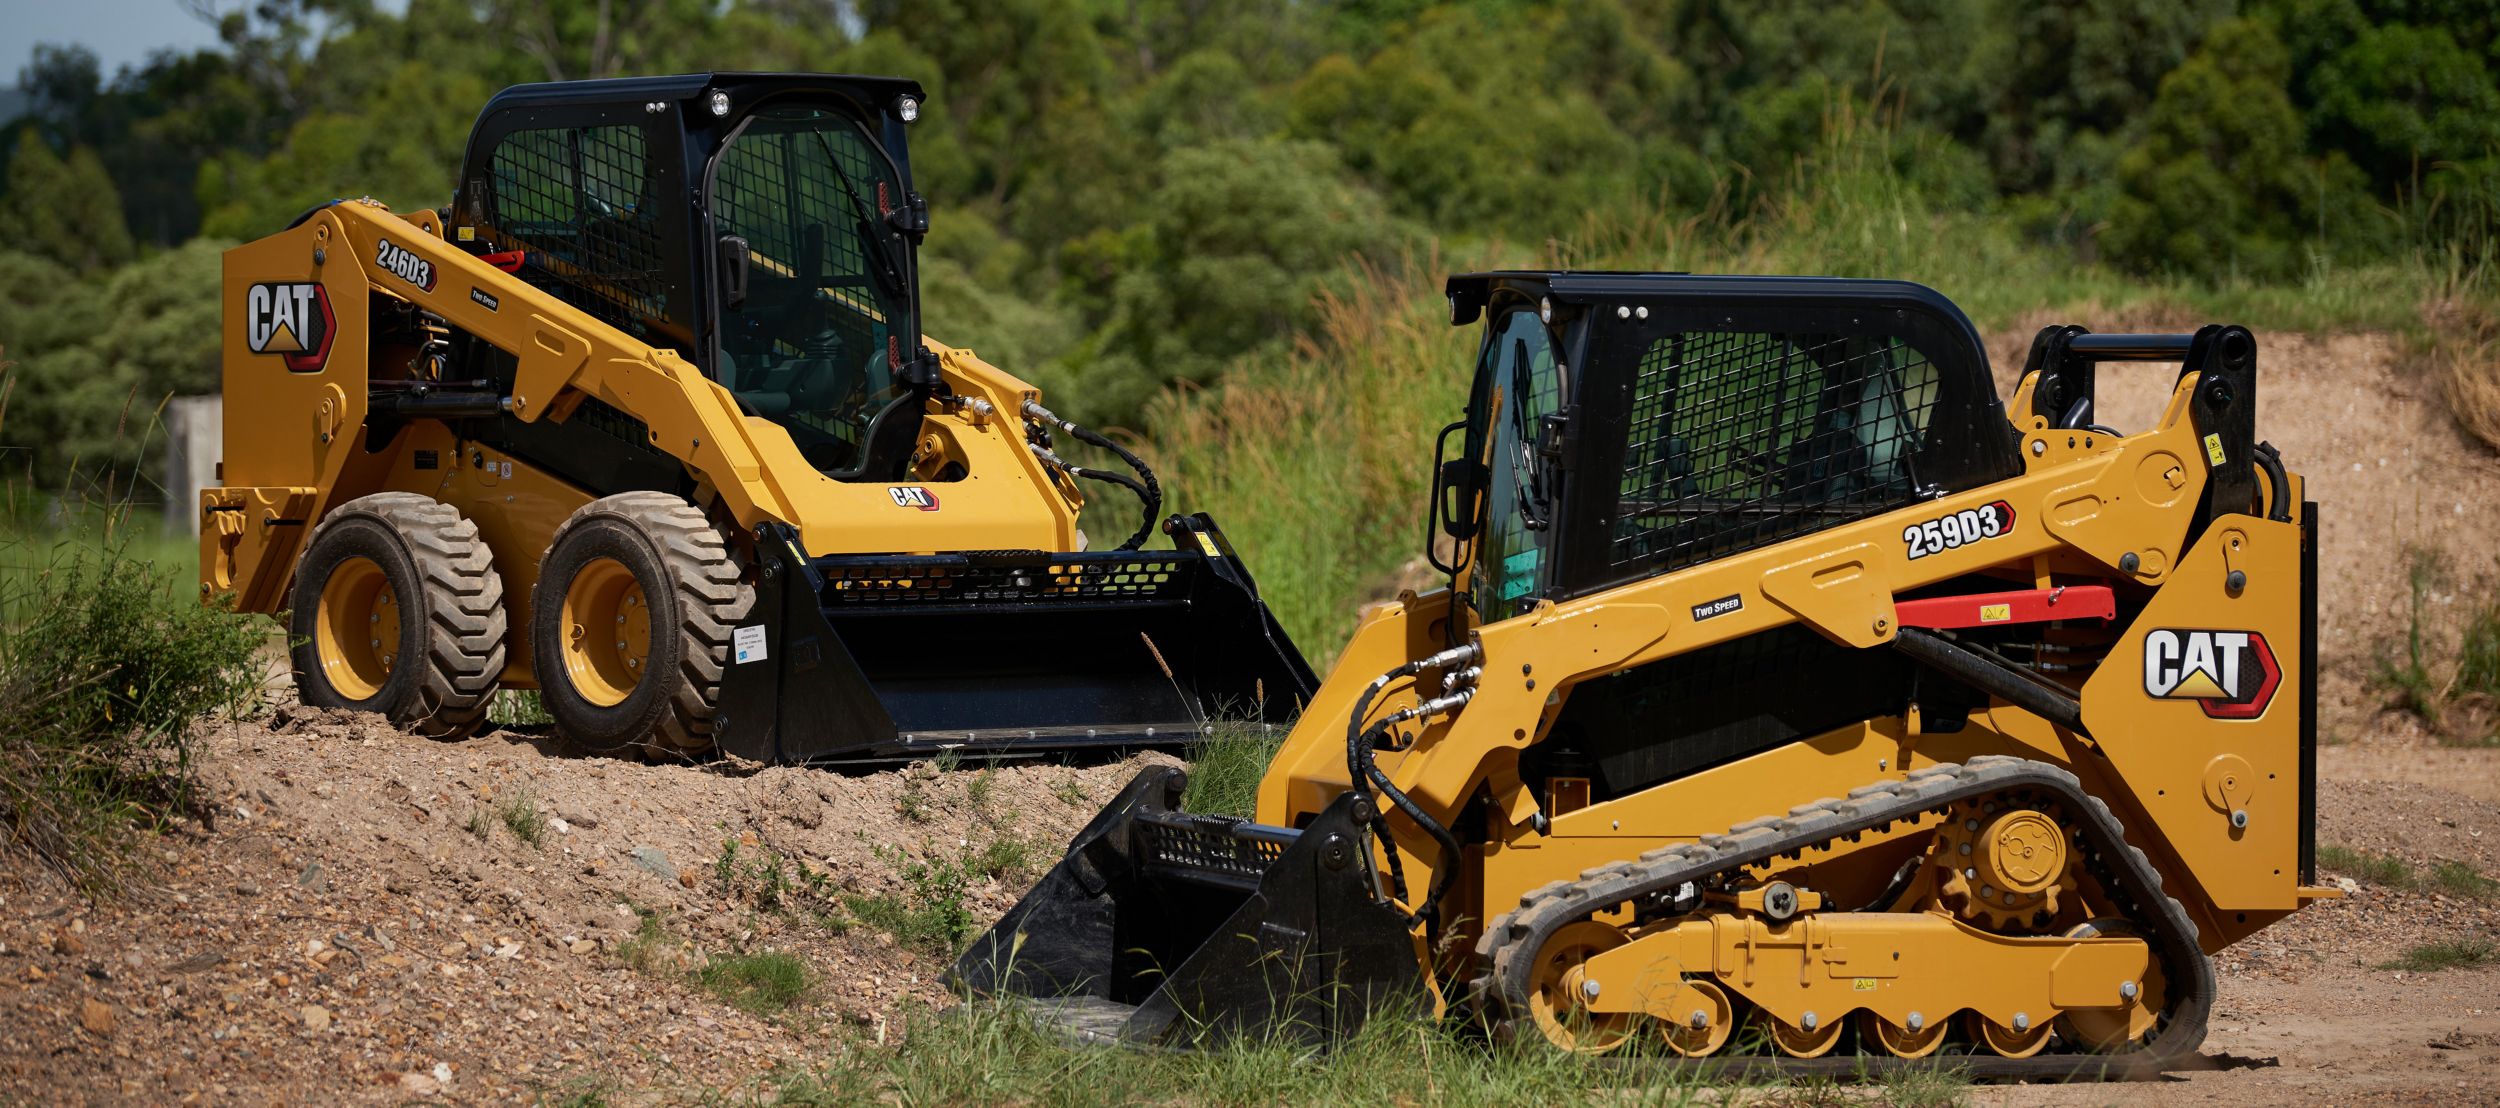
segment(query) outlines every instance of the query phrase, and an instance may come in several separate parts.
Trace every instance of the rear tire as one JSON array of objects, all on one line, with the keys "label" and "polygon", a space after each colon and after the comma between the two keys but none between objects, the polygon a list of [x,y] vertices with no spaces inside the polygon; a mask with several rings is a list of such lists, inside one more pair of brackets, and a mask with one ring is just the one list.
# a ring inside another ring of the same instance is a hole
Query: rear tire
[{"label": "rear tire", "polygon": [[507,656],[503,584],[476,526],[451,506],[414,493],[381,493],[353,500],[330,511],[315,530],[297,567],[290,601],[291,659],[300,700],[307,705],[374,712],[417,734],[440,739],[464,738],[482,727]]},{"label": "rear tire", "polygon": [[532,602],[531,645],[543,703],[560,731],[587,749],[606,753],[635,748],[659,758],[692,758],[712,750],[713,719],[733,632],[752,604],[752,595],[721,534],[700,511],[680,497],[659,492],[631,492],[603,498],[581,508],[558,529],[543,560]]}]

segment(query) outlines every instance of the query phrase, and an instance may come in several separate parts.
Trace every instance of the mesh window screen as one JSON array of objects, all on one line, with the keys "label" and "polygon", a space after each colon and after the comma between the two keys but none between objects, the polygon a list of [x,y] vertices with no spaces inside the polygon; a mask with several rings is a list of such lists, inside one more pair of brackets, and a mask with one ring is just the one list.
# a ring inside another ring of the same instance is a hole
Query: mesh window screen
[{"label": "mesh window screen", "polygon": [[525,251],[524,279],[637,338],[649,338],[650,324],[666,316],[667,283],[662,252],[659,203],[650,193],[650,169],[643,131],[628,124],[515,131],[498,142],[492,158],[490,219],[503,236]]},{"label": "mesh window screen", "polygon": [[1899,338],[1751,332],[1682,332],[1654,340],[1643,355],[1634,381],[1626,453],[1610,550],[1613,565],[1671,569],[1697,564],[1887,511],[1917,499],[1911,464],[1938,396],[1937,372],[1925,356]]}]

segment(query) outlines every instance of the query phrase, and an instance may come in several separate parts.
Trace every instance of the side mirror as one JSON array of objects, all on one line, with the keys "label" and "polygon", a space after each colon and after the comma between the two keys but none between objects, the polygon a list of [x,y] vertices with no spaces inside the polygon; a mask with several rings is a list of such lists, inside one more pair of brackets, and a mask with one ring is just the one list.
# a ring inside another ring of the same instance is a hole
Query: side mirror
[{"label": "side mirror", "polygon": [[1458,458],[1443,462],[1438,473],[1439,508],[1443,533],[1462,542],[1472,539],[1478,531],[1480,521],[1476,518],[1488,475],[1485,465],[1471,458]]},{"label": "side mirror", "polygon": [[747,299],[751,266],[751,252],[748,241],[734,234],[721,236],[717,243],[720,303],[724,308],[737,309]]}]

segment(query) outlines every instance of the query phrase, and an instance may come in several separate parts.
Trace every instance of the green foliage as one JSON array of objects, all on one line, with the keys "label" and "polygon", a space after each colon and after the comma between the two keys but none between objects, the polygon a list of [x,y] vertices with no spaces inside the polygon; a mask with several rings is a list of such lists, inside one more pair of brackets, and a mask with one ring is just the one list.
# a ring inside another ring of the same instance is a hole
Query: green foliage
[{"label": "green foliage", "polygon": [[975,927],[966,892],[976,879],[987,878],[1009,886],[1021,886],[1037,876],[1040,860],[1032,843],[1012,836],[1003,836],[976,847],[966,846],[953,856],[934,854],[925,858],[911,858],[899,850],[878,852],[889,864],[897,867],[905,887],[900,893],[848,896],[843,901],[857,922],[888,934],[898,945],[939,957],[951,957],[972,937]]},{"label": "green foliage", "polygon": [[534,792],[523,787],[508,793],[497,806],[496,816],[513,836],[534,848],[542,848],[548,822],[540,808]]},{"label": "green foliage", "polygon": [[1260,782],[1283,737],[1260,729],[1254,724],[1227,725],[1190,748],[1189,778],[1181,809],[1186,811],[1251,818],[1254,814]]},{"label": "green foliage", "polygon": [[110,529],[101,534],[69,537],[13,532],[0,536],[0,702],[11,706],[0,732],[0,845],[26,852],[83,892],[101,897],[119,891],[143,871],[132,832],[186,813],[191,806],[191,728],[197,720],[245,707],[258,687],[250,659],[266,639],[263,622],[209,608],[136,557],[126,535]]},{"label": "green foliage", "polygon": [[7,373],[10,383],[5,423],[0,423],[0,448],[8,451],[8,470],[30,474],[45,492],[64,492],[82,474],[87,486],[71,489],[110,502],[126,491],[135,473],[154,474],[140,464],[161,452],[162,440],[154,432],[162,403],[172,395],[214,391],[218,383],[220,242],[199,240],[84,281],[70,280],[64,267],[37,256],[0,250],[0,340],[21,363]]},{"label": "green foliage", "polygon": [[2500,947],[2488,940],[2465,939],[2433,942],[2412,947],[2401,958],[2379,965],[2380,969],[2422,973],[2435,972],[2448,969],[2475,967],[2500,961]]},{"label": "green foliage", "polygon": [[714,955],[695,973],[696,984],[732,1006],[756,1015],[770,1015],[782,1011],[801,1001],[809,990],[810,976],[804,961],[784,951]]},{"label": "green foliage", "polygon": [[2162,80],[2138,145],[2118,162],[2121,196],[2113,206],[2109,245],[2115,257],[2142,269],[2186,272],[2208,277],[2237,273],[2279,278],[2297,272],[2308,253],[2327,250],[2330,216],[2337,236],[2350,236],[2369,207],[2358,173],[2340,156],[2315,161],[2304,155],[2304,125],[2290,98],[2290,57],[2266,23],[2239,19],[2217,27],[2196,54]]},{"label": "green foliage", "polygon": [[1309,324],[1313,301],[1346,260],[1385,256],[1397,249],[1401,233],[1370,194],[1346,179],[1329,148],[1317,143],[1270,140],[1221,140],[1173,151],[1159,164],[1159,185],[1145,196],[1141,221],[1116,234],[1103,233],[1069,246],[1069,257],[1107,319],[1089,342],[1099,353],[1076,362],[1068,371],[1074,418],[1103,424],[1133,426],[1149,399],[1173,384],[1204,385],[1235,359],[1255,363],[1282,355],[1290,336]]},{"label": "green foliage", "polygon": [[66,160],[58,156],[35,130],[22,131],[8,165],[5,190],[0,190],[0,241],[63,266],[82,276],[129,261],[135,252],[113,182],[92,148],[73,148]]},{"label": "green foliage", "polygon": [[2410,890],[2416,885],[2416,875],[2412,866],[2400,858],[2332,845],[2319,847],[2316,860],[2322,868],[2351,877],[2356,880],[2393,889]]},{"label": "green foliage", "polygon": [[2429,880],[2431,887],[2454,896],[2479,898],[2489,896],[2500,889],[2500,882],[2483,874],[2467,863],[2456,860],[2441,860],[2434,865]]},{"label": "green foliage", "polygon": [[[1286,1104],[1608,1105],[1623,1108],[1738,1102],[1776,1103],[1777,1088],[1724,1090],[1707,1085],[1699,1072],[1652,1054],[1628,1050],[1613,1064],[1592,1066],[1586,1058],[1550,1050],[1489,1048],[1454,1021],[1436,1022],[1376,1013],[1353,1035],[1322,1053],[1287,1035],[1235,1037],[1194,1050],[1136,1051],[1073,1045],[1036,1024],[1023,1007],[991,1000],[974,1000],[946,1011],[913,1014],[896,1049],[844,1049],[782,1082],[768,1098],[782,1105],[1012,1103],[1041,1105]],[[1958,1102],[1961,1082],[1949,1075],[1887,1085],[1885,1099],[1893,1103],[1938,1104]]]}]

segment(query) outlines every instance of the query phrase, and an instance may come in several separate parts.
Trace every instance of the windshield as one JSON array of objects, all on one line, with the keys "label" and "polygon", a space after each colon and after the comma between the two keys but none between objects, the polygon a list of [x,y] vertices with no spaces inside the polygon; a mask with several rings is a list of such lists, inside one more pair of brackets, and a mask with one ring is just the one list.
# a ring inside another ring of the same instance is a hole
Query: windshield
[{"label": "windshield", "polygon": [[788,429],[805,457],[820,470],[837,471],[858,466],[869,419],[899,395],[895,371],[917,346],[917,336],[896,332],[910,323],[907,243],[883,218],[906,194],[892,164],[853,118],[823,107],[766,107],[747,119],[715,162],[708,200],[716,235],[743,237],[750,252],[747,296],[737,305],[723,304],[715,375],[749,413],[773,420]]}]

